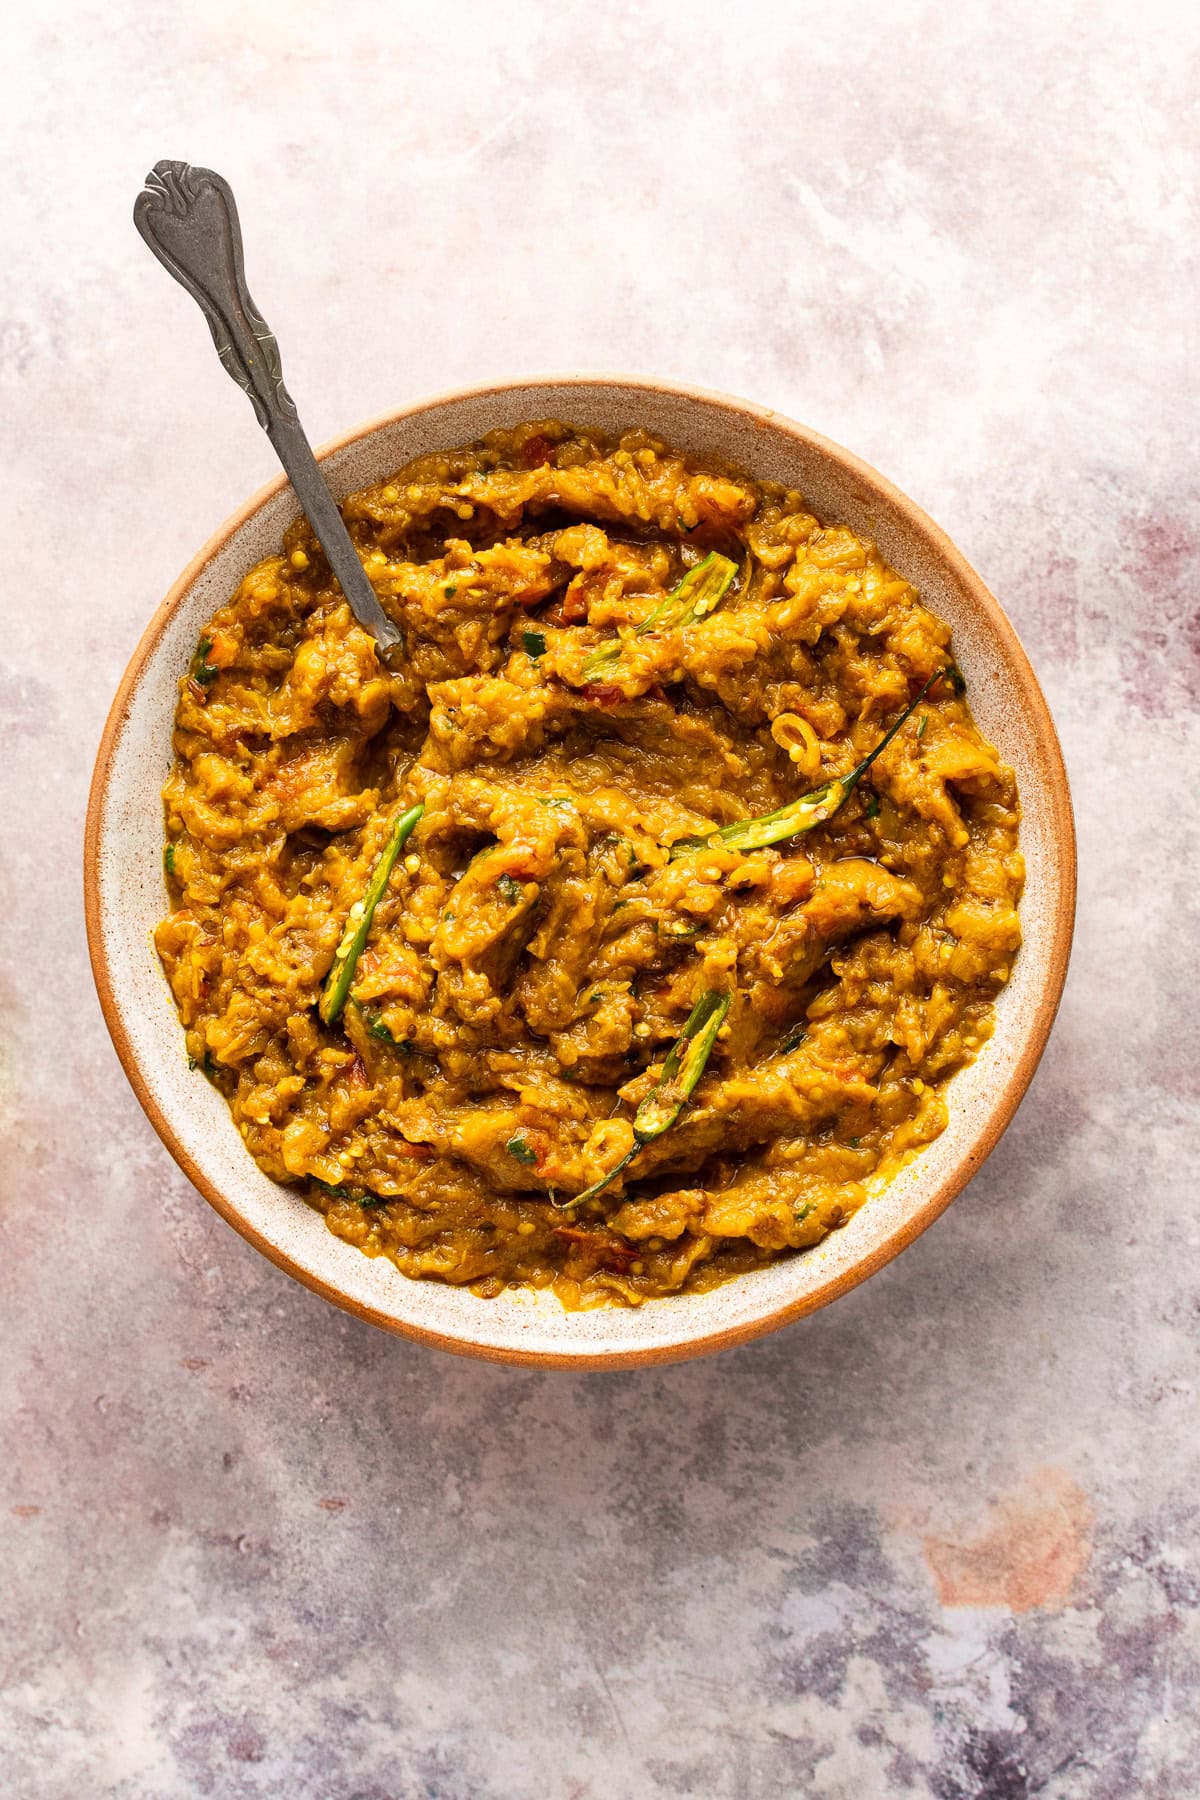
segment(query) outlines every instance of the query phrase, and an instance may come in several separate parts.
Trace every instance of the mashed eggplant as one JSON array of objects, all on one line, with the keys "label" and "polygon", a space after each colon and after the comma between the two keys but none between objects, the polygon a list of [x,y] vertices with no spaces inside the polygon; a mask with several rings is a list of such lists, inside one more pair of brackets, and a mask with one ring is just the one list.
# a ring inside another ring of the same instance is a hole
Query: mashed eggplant
[{"label": "mashed eggplant", "polygon": [[[298,1186],[338,1235],[414,1277],[436,1277],[491,1297],[510,1284],[552,1286],[568,1307],[694,1291],[818,1242],[946,1123],[945,1080],[979,1050],[1020,941],[1019,807],[1013,775],[976,729],[951,654],[949,629],[864,538],[809,514],[800,495],[680,454],[641,430],[621,439],[543,421],[417,460],[341,508],[380,600],[405,637],[390,669],[354,619],[303,519],[211,620],[181,686],[165,801],[170,912],[155,934],[194,1061],[224,1094],[249,1151],[273,1179]],[[633,1125],[699,998],[727,999],[706,1065],[668,1127],[642,1143]],[[832,816],[791,836],[721,830],[771,813],[856,768],[933,677],[926,694]],[[322,986],[374,873],[380,896],[330,1022]],[[424,809],[390,867],[381,858],[403,813]]]}]

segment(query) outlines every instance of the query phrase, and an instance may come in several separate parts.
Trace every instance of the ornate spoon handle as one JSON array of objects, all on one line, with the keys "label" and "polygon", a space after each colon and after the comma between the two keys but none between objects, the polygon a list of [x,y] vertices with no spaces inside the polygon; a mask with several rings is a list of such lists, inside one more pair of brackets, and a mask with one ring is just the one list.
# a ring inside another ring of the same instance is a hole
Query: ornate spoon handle
[{"label": "ornate spoon handle", "polygon": [[278,344],[250,298],[245,282],[241,233],[235,201],[228,183],[214,172],[177,161],[157,162],[133,208],[135,224],[157,258],[197,301],[206,316],[219,358],[228,373],[245,391],[278,456],[356,618],[374,637],[380,655],[402,644],[401,630],[384,614],[323,477],[283,381]]}]

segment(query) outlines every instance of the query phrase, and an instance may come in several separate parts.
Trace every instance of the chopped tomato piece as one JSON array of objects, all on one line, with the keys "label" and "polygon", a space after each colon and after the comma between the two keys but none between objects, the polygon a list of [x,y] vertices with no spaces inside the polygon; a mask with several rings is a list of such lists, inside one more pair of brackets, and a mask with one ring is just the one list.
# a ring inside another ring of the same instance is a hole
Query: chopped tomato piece
[{"label": "chopped tomato piece", "polygon": [[520,459],[524,466],[531,468],[546,464],[551,460],[555,447],[553,441],[541,434],[535,434],[526,440],[522,447]]},{"label": "chopped tomato piece", "polygon": [[576,623],[586,618],[588,610],[587,594],[582,584],[573,581],[567,589],[561,604],[562,617],[565,623]]},{"label": "chopped tomato piece", "polygon": [[558,1226],[553,1228],[552,1235],[566,1239],[595,1254],[600,1261],[613,1261],[619,1265],[635,1260],[639,1253],[636,1248],[593,1231],[571,1226]]}]

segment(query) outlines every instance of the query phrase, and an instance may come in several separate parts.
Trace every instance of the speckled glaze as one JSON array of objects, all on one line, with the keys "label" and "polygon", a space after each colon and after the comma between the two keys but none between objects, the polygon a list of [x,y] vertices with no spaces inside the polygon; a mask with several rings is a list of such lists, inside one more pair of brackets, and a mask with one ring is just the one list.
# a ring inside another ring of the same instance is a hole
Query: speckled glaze
[{"label": "speckled glaze", "polygon": [[870,535],[950,625],[977,720],[1017,773],[1024,809],[1022,843],[1028,871],[1022,910],[1024,945],[996,1009],[996,1031],[976,1062],[953,1078],[948,1129],[843,1228],[808,1253],[769,1265],[709,1293],[666,1298],[641,1307],[567,1313],[552,1295],[512,1291],[490,1301],[441,1283],[413,1281],[334,1237],[301,1198],[269,1181],[246,1152],[221,1094],[187,1068],[182,1032],[149,936],[163,909],[161,796],[177,690],[201,627],[252,564],[275,549],[297,506],[283,479],[268,486],[221,527],[172,589],[148,627],[117,694],[98,755],[87,821],[85,876],[87,926],[94,973],[110,1032],[137,1096],[178,1163],[224,1218],[273,1261],[329,1299],[376,1324],[452,1350],[502,1361],[591,1367],[655,1362],[692,1356],[751,1338],[830,1302],[884,1265],[939,1215],[989,1154],[1019,1103],[1046,1042],[1064,982],[1074,914],[1075,842],[1067,781],[1055,732],[1039,686],[1010,623],[974,571],[922,511],[858,458],[794,422],[732,397],[625,377],[565,376],[483,387],[426,401],[358,427],[319,453],[336,498],[379,479],[422,451],[453,447],[519,421],[551,416],[613,432],[641,423],[688,452],[716,453],[742,470],[797,486],[818,515]]}]

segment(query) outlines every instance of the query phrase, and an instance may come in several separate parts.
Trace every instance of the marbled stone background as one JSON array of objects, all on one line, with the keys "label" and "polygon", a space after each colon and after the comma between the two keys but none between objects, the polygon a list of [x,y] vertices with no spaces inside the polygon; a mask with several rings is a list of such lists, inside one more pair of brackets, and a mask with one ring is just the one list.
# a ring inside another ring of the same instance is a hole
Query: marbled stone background
[{"label": "marbled stone background", "polygon": [[[122,1],[15,9],[5,20],[0,370],[3,404],[2,892],[0,1791],[16,1800],[293,1796],[300,1800],[642,1800],[642,1796],[1173,1800],[1200,1793],[1196,973],[1200,631],[1197,620],[1197,167],[1200,18],[1189,4],[628,4],[235,4],[158,8]],[[255,1256],[192,1192],[142,1118],[105,1035],[86,964],[78,870],[85,794],[104,711],[145,618],[196,545],[273,467],[247,407],[218,371],[203,323],[138,242],[128,214],[143,173],[162,154],[212,163],[240,193],[253,291],[282,339],[290,384],[317,439],[410,396],[496,375],[576,367],[652,371],[741,392],[809,421],[873,459],[945,524],[1005,602],[1036,662],[1062,730],[1079,816],[1083,878],[1074,966],[1056,1033],[1028,1099],[984,1173],[921,1243],[835,1308],[758,1345],[690,1366],[612,1375],[504,1371],[412,1347],[340,1315]]]}]

